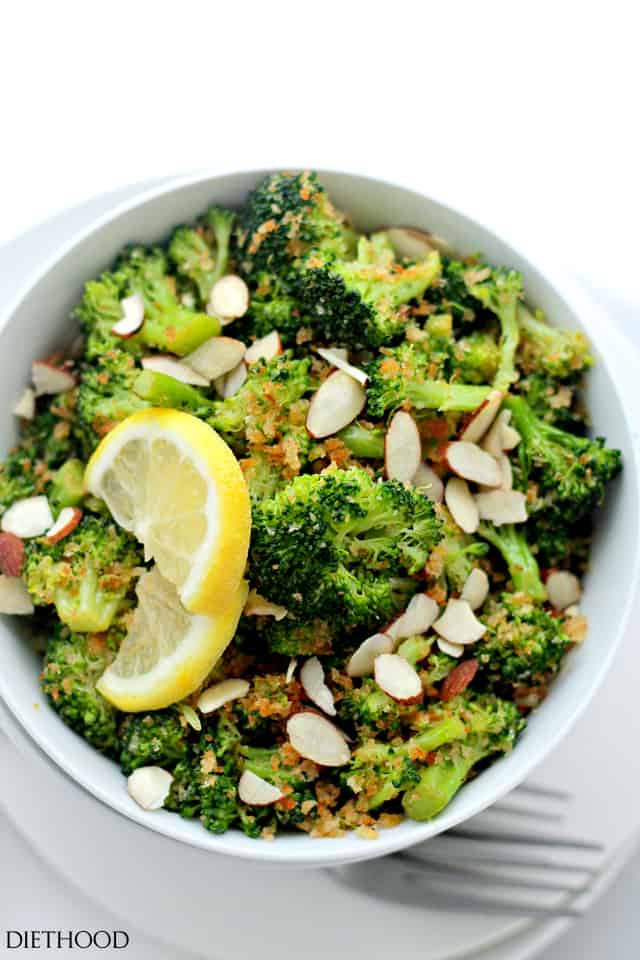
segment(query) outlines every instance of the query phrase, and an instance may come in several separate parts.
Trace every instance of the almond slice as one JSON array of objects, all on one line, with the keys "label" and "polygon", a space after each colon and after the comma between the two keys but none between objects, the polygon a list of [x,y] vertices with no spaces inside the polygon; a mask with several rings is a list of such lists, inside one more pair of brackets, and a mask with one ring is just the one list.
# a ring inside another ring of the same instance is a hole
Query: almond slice
[{"label": "almond slice", "polygon": [[490,589],[489,578],[485,571],[480,567],[475,567],[469,575],[463,587],[460,597],[460,599],[467,601],[474,611],[480,608],[486,600]]},{"label": "almond slice", "polygon": [[475,444],[465,441],[453,441],[448,444],[446,450],[446,462],[452,472],[465,479],[473,482],[490,486],[499,486],[501,475],[498,466],[493,457]]},{"label": "almond slice", "polygon": [[414,595],[403,613],[393,621],[385,631],[386,635],[396,641],[419,634],[424,634],[429,630],[439,613],[439,607],[433,598],[423,592]]},{"label": "almond slice", "polygon": [[207,307],[207,311],[214,315],[228,319],[236,319],[242,317],[247,312],[249,305],[249,290],[244,280],[236,275],[230,274],[218,280],[213,286]]},{"label": "almond slice", "polygon": [[287,609],[283,606],[273,603],[260,595],[255,589],[250,589],[243,613],[246,616],[272,616],[278,621],[282,620],[287,614]]},{"label": "almond slice", "polygon": [[352,655],[346,666],[347,675],[355,678],[371,676],[373,672],[375,658],[381,654],[393,652],[394,646],[394,639],[387,633],[377,633],[364,640]]},{"label": "almond slice", "polygon": [[8,577],[14,578],[19,577],[24,559],[25,550],[23,541],[13,533],[3,531],[0,535],[0,573]]},{"label": "almond slice", "polygon": [[447,482],[444,495],[447,506],[456,524],[466,533],[473,533],[477,530],[479,523],[479,511],[475,500],[466,481],[458,477],[451,477]]},{"label": "almond slice", "polygon": [[173,778],[172,774],[157,766],[145,766],[137,769],[128,777],[127,784],[129,794],[136,803],[144,809],[150,811],[162,808],[169,794]]},{"label": "almond slice", "polygon": [[499,488],[490,491],[479,493],[475,497],[481,519],[491,521],[497,526],[510,523],[521,523],[527,521],[526,495],[520,491],[508,490]]},{"label": "almond slice", "polygon": [[492,390],[480,406],[468,416],[460,433],[460,440],[474,443],[478,443],[492,425],[497,415],[503,400],[503,393],[498,390]]},{"label": "almond slice", "polygon": [[290,743],[301,756],[323,766],[335,767],[345,765],[351,759],[351,752],[343,733],[329,721],[317,713],[309,711],[303,711],[293,715],[288,719],[286,727]]},{"label": "almond slice", "polygon": [[285,677],[285,681],[288,685],[293,680],[297,666],[297,658],[291,658],[288,665]]},{"label": "almond slice", "polygon": [[169,376],[175,380],[186,384],[205,387],[209,385],[209,380],[202,376],[190,367],[174,358],[166,355],[150,355],[142,358],[141,363],[143,368]]},{"label": "almond slice", "polygon": [[477,619],[468,601],[461,599],[449,599],[444,613],[433,625],[433,629],[442,637],[452,643],[463,645],[474,643],[482,637],[486,631],[486,626]]},{"label": "almond slice", "polygon": [[340,349],[316,348],[316,352],[331,365],[343,371],[364,386],[367,382],[368,378],[367,374],[361,369],[350,364],[342,354],[347,352]]},{"label": "almond slice", "polygon": [[[509,428],[509,423],[511,416],[511,410],[505,409],[500,411],[489,430],[484,437],[481,445],[484,450],[496,459],[500,457],[504,450],[509,448],[505,444],[505,430],[514,428]],[[517,431],[512,432],[517,433]]]},{"label": "almond slice", "polygon": [[208,339],[195,350],[184,358],[184,363],[208,381],[212,381],[234,370],[242,360],[246,352],[246,346],[242,341],[228,337],[221,336]]},{"label": "almond slice", "polygon": [[545,582],[547,591],[548,599],[552,606],[558,610],[562,610],[575,604],[579,601],[581,594],[581,587],[579,579],[571,572],[564,570],[553,570],[548,576]]},{"label": "almond slice", "polygon": [[456,666],[450,674],[445,679],[440,689],[440,699],[445,702],[461,694],[470,684],[473,680],[477,672],[479,665],[478,660],[474,658],[464,661]]},{"label": "almond slice", "polygon": [[82,511],[77,507],[65,507],[61,511],[58,517],[51,527],[46,532],[46,538],[48,543],[52,544],[57,542],[70,534],[78,525],[82,517]]},{"label": "almond slice", "polygon": [[274,330],[265,336],[254,341],[246,351],[244,358],[245,362],[250,365],[260,360],[269,361],[279,355],[283,352],[281,337],[278,331]]},{"label": "almond slice", "polygon": [[228,702],[246,696],[250,688],[250,683],[244,679],[236,678],[229,678],[218,683],[208,688],[200,694],[196,706],[199,711],[204,714],[209,714],[215,711]]},{"label": "almond slice", "polygon": [[420,466],[422,453],[420,435],[416,424],[412,416],[405,411],[401,410],[395,413],[390,423],[385,436],[385,469],[388,478],[405,483],[411,482],[415,476]]},{"label": "almond slice", "polygon": [[256,806],[265,806],[274,803],[283,797],[282,792],[275,786],[249,770],[244,770],[238,782],[238,795],[241,801],[249,805]]},{"label": "almond slice", "polygon": [[111,333],[116,336],[127,339],[134,335],[142,326],[144,322],[144,301],[140,293],[136,293],[121,300],[120,304],[122,311],[122,318],[115,323],[111,329]]},{"label": "almond slice", "polygon": [[14,534],[22,539],[41,536],[53,525],[53,519],[47,497],[41,495],[18,500],[11,505],[2,516],[0,523],[0,527],[3,531]]},{"label": "almond slice", "polygon": [[434,250],[451,257],[454,251],[451,245],[443,238],[435,234],[412,227],[392,227],[384,231],[388,236],[395,250],[397,257],[413,260],[423,259]]},{"label": "almond slice", "polygon": [[34,606],[25,584],[21,578],[0,574],[0,613],[12,615],[30,615],[34,613]]},{"label": "almond slice", "polygon": [[501,481],[498,487],[493,487],[485,485],[479,485],[479,492],[491,492],[495,490],[509,490],[513,489],[513,473],[511,461],[506,453],[501,453],[495,458],[499,468],[501,476]]},{"label": "almond slice", "polygon": [[36,405],[35,404],[35,393],[33,389],[28,386],[23,392],[13,408],[14,415],[26,420],[33,420],[35,416]]},{"label": "almond slice", "polygon": [[452,657],[457,658],[461,657],[465,651],[464,645],[447,641],[442,637],[437,637],[437,645],[440,651],[445,654]]},{"label": "almond slice", "polygon": [[247,367],[243,360],[231,371],[224,377],[222,384],[221,393],[223,398],[227,399],[233,396],[239,391],[246,381],[248,376]]},{"label": "almond slice", "polygon": [[312,398],[307,414],[306,425],[309,434],[315,439],[322,439],[334,434],[352,422],[363,409],[366,403],[366,394],[364,388],[350,376],[340,369],[329,375]]},{"label": "almond slice", "polygon": [[67,370],[53,365],[45,361],[34,361],[32,364],[32,380],[35,390],[35,397],[66,392],[70,390],[74,387],[76,382],[74,376]]},{"label": "almond slice", "polygon": [[521,435],[516,429],[507,422],[504,422],[502,428],[502,447],[504,451],[509,451],[517,447],[521,440]]},{"label": "almond slice", "polygon": [[434,503],[442,502],[444,495],[444,485],[441,479],[430,466],[425,463],[421,463],[412,481],[412,485],[416,488]]},{"label": "almond slice", "polygon": [[323,667],[318,657],[314,656],[306,660],[300,671],[300,681],[305,692],[310,700],[325,713],[331,716],[336,716],[336,711],[333,694],[325,682],[325,676]]},{"label": "almond slice", "polygon": [[377,684],[382,690],[395,700],[402,703],[416,703],[422,699],[422,686],[420,678],[414,667],[404,658],[396,653],[380,654],[374,661],[374,677]]}]

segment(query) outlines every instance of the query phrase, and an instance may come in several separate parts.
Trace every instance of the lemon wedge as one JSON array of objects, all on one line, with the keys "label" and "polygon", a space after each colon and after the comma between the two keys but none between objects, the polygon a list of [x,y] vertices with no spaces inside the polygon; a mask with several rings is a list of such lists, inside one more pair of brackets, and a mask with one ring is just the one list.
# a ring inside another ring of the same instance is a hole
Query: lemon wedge
[{"label": "lemon wedge", "polygon": [[137,588],[138,604],[133,614],[131,625],[115,659],[97,683],[97,689],[113,705],[125,712],[162,709],[184,698],[199,687],[234,635],[248,592],[248,585],[244,580],[236,587],[233,597],[219,615],[205,615],[190,613],[184,608],[175,589],[154,566],[140,578]]},{"label": "lemon wedge", "polygon": [[144,544],[146,560],[154,559],[161,575],[177,588],[177,594],[186,610],[193,613],[219,615],[226,605],[235,610],[238,588],[245,571],[250,535],[250,501],[241,468],[230,449],[212,428],[192,415],[178,411],[153,408],[141,411],[127,418],[104,438],[89,461],[85,477],[87,490],[105,501],[116,522]]}]

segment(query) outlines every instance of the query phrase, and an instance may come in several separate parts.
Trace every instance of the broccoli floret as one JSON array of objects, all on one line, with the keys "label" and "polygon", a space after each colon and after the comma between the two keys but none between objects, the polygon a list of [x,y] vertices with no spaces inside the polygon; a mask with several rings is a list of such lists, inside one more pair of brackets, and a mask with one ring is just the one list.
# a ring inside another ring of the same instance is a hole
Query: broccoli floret
[{"label": "broccoli floret", "polygon": [[498,367],[493,383],[497,389],[508,390],[511,384],[517,380],[518,374],[515,364],[516,351],[519,343],[519,330],[518,313],[519,303],[522,293],[522,279],[520,274],[511,270],[493,269],[487,267],[469,271],[464,276],[470,293],[498,318],[501,332],[499,352],[500,356]]},{"label": "broccoli floret", "polygon": [[561,618],[553,616],[542,607],[531,602],[525,594],[503,593],[500,597],[491,601],[481,618],[487,627],[487,632],[474,647],[474,654],[480,665],[480,675],[493,685],[542,682],[551,674],[557,672],[570,642]]},{"label": "broccoli floret", "polygon": [[117,721],[117,711],[96,691],[96,682],[115,657],[122,632],[120,628],[114,628],[107,633],[74,633],[61,623],[56,623],[48,639],[41,679],[42,689],[65,723],[100,751],[111,756],[116,756],[118,748]]},{"label": "broccoli floret", "polygon": [[293,752],[281,747],[260,747],[242,746],[240,750],[243,769],[248,770],[279,788],[285,796],[273,806],[273,813],[277,822],[283,825],[295,825],[303,821],[307,815],[301,811],[301,805],[306,802],[315,804],[316,798],[314,785],[319,773],[309,761],[301,761]]},{"label": "broccoli floret", "polygon": [[299,329],[310,324],[304,316],[302,308],[290,284],[286,283],[278,276],[264,272],[259,274],[255,280],[255,287],[252,291],[248,313],[238,325],[247,337],[263,337],[274,329],[278,330],[284,346],[295,346]]},{"label": "broccoli floret", "polygon": [[510,396],[505,399],[505,407],[511,411],[514,425],[522,437],[518,449],[524,484],[530,482],[537,485],[539,498],[546,517],[563,526],[571,525],[594,510],[604,499],[606,485],[621,469],[621,451],[605,447],[603,438],[592,439],[579,437],[557,428],[536,417],[522,397]]},{"label": "broccoli floret", "polygon": [[144,714],[133,714],[125,717],[119,728],[120,754],[119,759],[123,774],[128,775],[140,766],[153,765],[169,768],[187,757],[188,749],[187,727],[181,720],[180,714],[174,709],[167,709]]},{"label": "broccoli floret", "polygon": [[441,267],[438,252],[431,252],[424,261],[406,266],[390,262],[386,251],[373,241],[362,237],[359,242],[357,260],[346,261],[315,251],[308,257],[300,274],[298,290],[301,303],[313,326],[323,337],[332,342],[376,347],[399,338],[405,331],[408,319],[408,304],[423,295],[428,286],[437,279]]},{"label": "broccoli floret", "polygon": [[522,377],[515,386],[516,393],[523,396],[534,414],[539,418],[559,428],[578,435],[584,435],[586,431],[586,414],[576,402],[576,385],[555,380],[544,371],[539,370]]},{"label": "broccoli floret", "polygon": [[477,330],[455,341],[453,348],[452,369],[456,377],[464,382],[474,384],[484,384],[491,383],[495,379],[500,361],[500,348],[492,333]]},{"label": "broccoli floret", "polygon": [[35,605],[54,604],[60,620],[76,632],[100,632],[108,629],[130,591],[133,581],[139,573],[143,557],[139,544],[111,521],[93,516],[85,516],[70,535],[51,545],[44,539],[31,540],[27,543],[23,575]]},{"label": "broccoli floret", "polygon": [[543,317],[532,313],[521,303],[518,308],[518,318],[521,336],[518,351],[518,363],[527,374],[543,370],[554,379],[574,381],[593,364],[589,343],[583,332],[556,328],[548,324]]},{"label": "broccoli floret", "polygon": [[427,574],[448,587],[450,591],[456,594],[461,593],[465,583],[479,559],[489,551],[486,544],[463,532],[453,519],[448,509],[443,505],[437,505],[436,510],[442,525],[442,539],[430,555],[426,570]]},{"label": "broccoli floret", "polygon": [[286,618],[280,621],[273,620],[267,624],[263,632],[269,650],[273,653],[290,657],[320,655],[331,653],[334,632],[327,621],[318,619],[307,622],[302,622]]},{"label": "broccoli floret", "polygon": [[372,678],[365,678],[360,685],[355,685],[344,693],[337,705],[338,715],[341,721],[354,727],[360,738],[374,737],[381,732],[392,732],[400,729],[402,718],[408,709],[415,710],[415,706],[411,708],[404,707],[385,693]]},{"label": "broccoli floret", "polygon": [[84,499],[84,482],[85,464],[77,458],[70,458],[52,475],[51,484],[48,495],[49,502],[54,513],[58,513],[62,508],[77,506]]},{"label": "broccoli floret", "polygon": [[562,524],[556,519],[547,517],[546,512],[543,510],[532,515],[527,524],[531,542],[535,543],[537,559],[543,568],[564,567],[584,571],[587,567],[592,534],[592,524],[590,515],[570,525]]},{"label": "broccoli floret", "polygon": [[168,251],[170,259],[174,262],[178,274],[192,282],[197,292],[200,307],[204,308],[208,303],[213,286],[228,270],[230,240],[236,215],[231,211],[215,206],[209,209],[200,222],[194,227],[184,226],[177,229],[170,240]]},{"label": "broccoli floret", "polygon": [[395,348],[388,348],[365,367],[369,378],[367,386],[367,405],[369,413],[373,418],[382,418],[386,412],[408,404],[417,410],[430,410],[468,412],[474,410],[484,401],[490,390],[488,386],[471,385],[434,379],[430,375],[430,361],[428,353],[411,344],[404,343]]},{"label": "broccoli floret", "polygon": [[253,677],[251,689],[246,696],[234,701],[230,708],[234,722],[243,733],[249,732],[252,740],[257,736],[273,737],[281,733],[282,726],[289,716],[298,709],[303,695],[301,685],[294,679],[289,680],[285,673],[267,673]]},{"label": "broccoli floret", "polygon": [[470,292],[464,277],[476,269],[470,262],[465,262],[443,255],[441,259],[442,267],[440,278],[425,292],[425,300],[452,316],[456,328],[463,328],[473,323],[485,323],[491,320],[493,316]]},{"label": "broccoli floret", "polygon": [[81,371],[77,405],[78,426],[87,454],[91,454],[105,434],[125,418],[149,405],[133,392],[136,379],[140,372],[132,355],[120,349],[114,348],[108,350],[93,365],[85,364]]},{"label": "broccoli floret", "polygon": [[430,500],[394,481],[376,483],[363,469],[352,469],[298,477],[273,498],[254,504],[252,544],[250,558],[252,580],[261,594],[286,606],[293,615],[303,620],[340,618],[347,624],[373,624],[388,620],[398,608],[397,586],[393,580],[423,570],[429,552],[439,539],[439,524]]},{"label": "broccoli floret", "polygon": [[524,526],[516,526],[512,524],[497,526],[488,521],[483,521],[478,527],[478,534],[498,550],[507,566],[513,585],[514,591],[523,593],[535,601],[544,601],[546,597],[546,591],[541,579],[538,563],[530,548]]}]

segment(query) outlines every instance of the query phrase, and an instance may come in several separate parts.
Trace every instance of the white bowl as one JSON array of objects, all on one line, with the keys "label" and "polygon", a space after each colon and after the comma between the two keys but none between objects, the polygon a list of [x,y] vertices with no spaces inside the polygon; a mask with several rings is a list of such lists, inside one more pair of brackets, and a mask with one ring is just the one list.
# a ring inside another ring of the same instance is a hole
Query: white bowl
[{"label": "white bowl", "polygon": [[[341,839],[313,840],[303,834],[280,835],[272,842],[253,840],[234,830],[220,836],[209,833],[200,824],[164,811],[145,813],[128,797],[124,778],[116,765],[93,750],[57,718],[38,688],[41,660],[29,647],[28,630],[19,618],[0,617],[0,643],[3,650],[0,693],[11,712],[45,752],[76,781],[112,809],[168,837],[208,850],[284,866],[333,866],[386,854],[432,837],[481,811],[524,780],[567,732],[586,706],[597,709],[596,693],[610,665],[626,623],[640,562],[638,465],[632,430],[624,408],[633,409],[631,396],[625,403],[607,366],[606,319],[577,291],[484,227],[455,210],[399,186],[351,174],[327,172],[320,176],[338,206],[350,212],[359,226],[367,230],[383,224],[404,224],[429,229],[448,238],[460,252],[482,251],[489,260],[521,270],[529,302],[544,309],[555,325],[583,328],[594,344],[599,360],[589,376],[588,399],[595,434],[606,436],[609,443],[623,449],[625,470],[612,486],[605,509],[599,514],[590,575],[586,579],[582,607],[591,625],[585,645],[570,654],[545,703],[534,713],[513,754],[500,759],[460,791],[448,808],[430,823],[405,822],[395,829],[383,831],[375,843],[350,834]],[[122,245],[135,241],[150,243],[164,240],[175,225],[193,219],[212,202],[238,207],[265,170],[218,177],[201,174],[160,187],[121,205],[76,236],[33,277],[0,320],[0,408],[9,412],[29,378],[30,364],[72,338],[69,313],[78,302],[84,282],[109,267]],[[14,440],[17,426],[9,413],[0,420],[0,451],[6,451]]]}]

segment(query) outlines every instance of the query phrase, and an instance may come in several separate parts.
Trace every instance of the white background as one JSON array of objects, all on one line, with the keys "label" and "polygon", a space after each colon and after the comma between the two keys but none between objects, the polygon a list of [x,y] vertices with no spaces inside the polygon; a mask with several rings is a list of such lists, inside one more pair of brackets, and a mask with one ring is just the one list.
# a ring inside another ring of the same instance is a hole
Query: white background
[{"label": "white background", "polygon": [[[341,167],[392,179],[445,198],[495,227],[543,244],[596,287],[611,289],[626,302],[637,303],[640,148],[638,144],[638,31],[632,2],[423,2],[217,3],[213,0],[77,2],[18,2],[4,5],[0,59],[2,143],[0,158],[0,243],[48,215],[97,192],[146,178],[208,167],[223,170],[274,165]],[[550,956],[632,960],[634,918],[623,893],[615,893],[600,920]],[[29,883],[11,885],[16,924],[29,925],[29,893],[39,867],[7,831],[0,833],[0,857],[11,855],[31,870]],[[81,919],[87,906],[58,889],[46,912]],[[617,890],[629,891],[640,870],[627,871]]]}]

